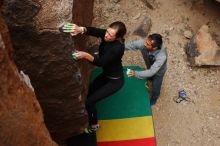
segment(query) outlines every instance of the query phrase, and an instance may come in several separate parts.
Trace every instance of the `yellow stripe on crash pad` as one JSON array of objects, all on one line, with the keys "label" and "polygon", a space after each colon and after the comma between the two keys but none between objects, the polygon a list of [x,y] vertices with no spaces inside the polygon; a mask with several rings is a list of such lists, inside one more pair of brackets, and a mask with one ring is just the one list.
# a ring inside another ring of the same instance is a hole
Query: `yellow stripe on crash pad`
[{"label": "yellow stripe on crash pad", "polygon": [[145,116],[143,117],[138,117],[121,119],[105,120],[99,120],[100,128],[97,132],[97,141],[100,142],[116,141],[125,140],[138,139],[154,137],[154,133],[152,116]]}]

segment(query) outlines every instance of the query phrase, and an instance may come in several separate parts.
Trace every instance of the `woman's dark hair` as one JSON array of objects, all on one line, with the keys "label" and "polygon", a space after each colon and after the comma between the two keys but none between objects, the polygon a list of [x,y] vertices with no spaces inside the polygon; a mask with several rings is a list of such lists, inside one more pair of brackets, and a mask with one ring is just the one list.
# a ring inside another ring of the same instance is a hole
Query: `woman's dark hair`
[{"label": "woman's dark hair", "polygon": [[119,39],[123,44],[124,42],[124,35],[125,35],[127,31],[126,27],[124,23],[119,21],[118,21],[111,23],[109,26],[109,27],[117,30],[116,34],[116,38]]},{"label": "woman's dark hair", "polygon": [[148,36],[148,38],[153,41],[153,42],[152,46],[157,48],[157,50],[161,49],[163,41],[162,40],[162,36],[159,34],[155,33]]}]

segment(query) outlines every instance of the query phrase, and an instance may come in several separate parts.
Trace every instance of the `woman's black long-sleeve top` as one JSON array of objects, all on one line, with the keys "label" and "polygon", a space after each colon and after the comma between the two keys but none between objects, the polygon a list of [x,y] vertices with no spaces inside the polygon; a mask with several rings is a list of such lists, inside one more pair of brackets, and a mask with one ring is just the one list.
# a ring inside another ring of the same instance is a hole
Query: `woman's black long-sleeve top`
[{"label": "woman's black long-sleeve top", "polygon": [[116,40],[112,42],[107,42],[104,40],[105,32],[106,34],[106,29],[102,29],[91,27],[86,27],[87,30],[86,35],[89,35],[102,38],[101,39],[101,42],[99,46],[99,57],[94,56],[94,59],[92,63],[97,66],[99,66],[103,68],[103,74],[108,77],[118,78],[119,77],[123,77],[122,56],[123,57],[124,52],[125,48],[124,44],[122,43],[118,40]]}]

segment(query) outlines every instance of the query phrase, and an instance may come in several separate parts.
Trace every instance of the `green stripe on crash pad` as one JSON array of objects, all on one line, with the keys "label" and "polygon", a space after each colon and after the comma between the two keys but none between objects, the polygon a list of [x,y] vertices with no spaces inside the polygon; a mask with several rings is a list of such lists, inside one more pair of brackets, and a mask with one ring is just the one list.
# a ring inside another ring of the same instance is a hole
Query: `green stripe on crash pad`
[{"label": "green stripe on crash pad", "polygon": [[[148,91],[145,86],[145,80],[141,80],[133,77],[127,77],[126,72],[127,68],[131,69],[140,70],[141,70],[141,68],[134,66],[130,66],[126,67],[124,67],[124,73],[125,81],[124,85],[119,91],[112,95],[104,99],[97,103],[98,117],[99,120],[118,119],[135,117],[148,116],[152,115],[149,100],[149,96]],[[97,75],[101,73],[103,71],[99,68],[97,68],[92,74],[92,79],[94,79]]]}]

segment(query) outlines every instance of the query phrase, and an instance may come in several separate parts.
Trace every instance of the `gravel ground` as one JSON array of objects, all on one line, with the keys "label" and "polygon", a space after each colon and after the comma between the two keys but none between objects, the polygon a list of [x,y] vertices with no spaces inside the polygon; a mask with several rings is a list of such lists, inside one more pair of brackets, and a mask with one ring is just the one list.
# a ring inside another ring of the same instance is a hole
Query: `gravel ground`
[{"label": "gravel ground", "polygon": [[[125,22],[128,29],[128,32],[126,36],[126,41],[133,40],[140,38],[139,36],[133,35],[133,32],[146,16],[151,18],[152,26],[149,33],[157,32],[163,35],[164,41],[168,49],[168,69],[165,76],[159,100],[156,105],[151,108],[153,112],[156,135],[158,146],[219,146],[220,142],[220,71],[219,67],[206,67],[201,68],[195,67],[191,67],[184,51],[184,46],[190,41],[184,37],[184,32],[188,31],[194,34],[202,25],[207,24],[210,26],[210,30],[215,36],[217,40],[220,40],[220,5],[211,1],[207,2],[202,0],[137,0],[133,1],[125,0],[95,0],[94,17],[93,26],[105,28],[112,22],[118,20]],[[139,51],[126,51],[126,52],[123,58],[123,65],[137,65],[144,68],[146,67]],[[180,89],[184,89],[192,102],[182,102],[178,104],[173,101],[173,98],[177,96]],[[96,41],[91,40],[91,44]]]}]

